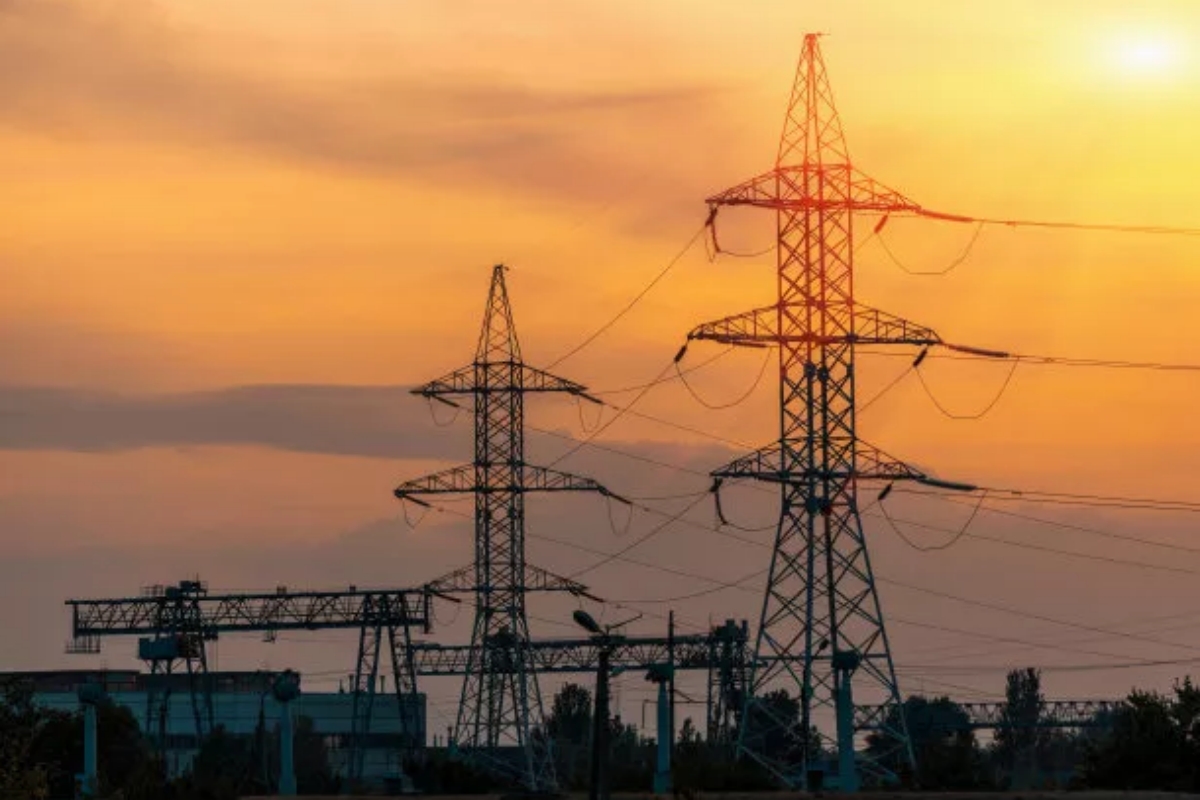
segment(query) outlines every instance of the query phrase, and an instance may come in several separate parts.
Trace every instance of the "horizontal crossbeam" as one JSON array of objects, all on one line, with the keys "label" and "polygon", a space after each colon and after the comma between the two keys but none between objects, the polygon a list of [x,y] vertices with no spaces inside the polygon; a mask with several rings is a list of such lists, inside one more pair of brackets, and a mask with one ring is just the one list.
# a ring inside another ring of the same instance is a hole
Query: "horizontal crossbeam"
[{"label": "horizontal crossbeam", "polygon": [[142,597],[65,601],[72,608],[73,633],[76,638],[119,635],[150,635],[161,632],[162,609],[182,603],[198,610],[195,632],[210,635],[226,632],[240,632],[361,628],[366,623],[431,628],[430,591],[425,589],[379,590],[358,590],[353,588],[343,591],[297,592],[282,591],[255,594],[193,595],[180,599],[163,595]]},{"label": "horizontal crossbeam", "polygon": [[786,210],[822,209],[883,213],[922,212],[921,206],[847,164],[804,164],[793,166],[782,166],[757,176],[706,199],[710,207],[743,205]]},{"label": "horizontal crossbeam", "polygon": [[[823,336],[800,328],[782,335],[779,330],[780,307],[776,305],[755,309],[698,326],[688,333],[688,340],[709,340],[731,345],[752,346],[768,346],[790,343],[838,344],[847,343],[866,345],[900,344],[918,346],[932,346],[942,344],[942,338],[933,330],[880,310],[860,305],[855,307],[854,333],[835,336]],[[805,307],[801,304],[786,304],[785,319],[803,318]]]},{"label": "horizontal crossbeam", "polygon": [[[985,702],[955,703],[954,706],[966,714],[966,730],[993,730],[1019,728],[1058,729],[1103,728],[1111,726],[1113,715],[1128,706],[1123,701],[1105,700],[1047,700],[1042,703],[1037,715],[1024,718],[1008,715],[1006,702]],[[869,730],[879,727],[879,721],[887,717],[879,707],[864,706],[856,708],[856,724],[860,729]],[[951,730],[963,730],[962,719],[954,720],[955,715],[946,715],[946,721],[934,719],[928,723],[936,726],[940,724]]]},{"label": "horizontal crossbeam", "polygon": [[[610,658],[611,667],[636,670],[669,663],[673,646],[675,668],[685,670],[699,670],[716,666],[719,658],[718,633],[678,635],[673,641],[665,637],[618,637]],[[599,662],[600,643],[590,639],[569,639],[565,640],[545,640],[530,642],[533,668],[538,672],[569,673],[595,673]],[[414,658],[417,675],[466,675],[471,647],[463,645],[448,646],[422,642],[414,645]]]},{"label": "horizontal crossbeam", "polygon": [[397,498],[422,503],[421,496],[445,494],[497,493],[575,491],[592,491],[617,499],[621,499],[594,480],[559,471],[527,464],[513,473],[520,482],[513,485],[478,485],[476,477],[476,466],[469,463],[406,482],[395,489],[394,493]]},{"label": "horizontal crossbeam", "polygon": [[711,473],[713,477],[730,479],[747,478],[776,483],[803,483],[811,478],[816,480],[856,478],[862,480],[912,480],[927,482],[931,479],[923,473],[859,439],[855,446],[856,467],[853,474],[842,470],[785,471],[779,443],[774,443],[735,460]]},{"label": "horizontal crossbeam", "polygon": [[[545,591],[561,591],[595,600],[601,601],[589,593],[587,586],[539,567],[526,564],[523,581],[515,588],[522,592]],[[475,592],[479,590],[477,583],[477,567],[472,564],[457,569],[430,582],[429,587],[443,593],[454,593]]]},{"label": "horizontal crossbeam", "polygon": [[[516,361],[489,361],[485,363],[476,363],[466,366],[412,390],[412,394],[430,398],[446,395],[467,395],[481,393],[498,393],[514,391],[535,392],[562,392],[599,403],[600,401],[588,395],[583,385]],[[487,370],[487,380],[482,380],[483,370]],[[506,379],[497,380],[498,376]]]}]

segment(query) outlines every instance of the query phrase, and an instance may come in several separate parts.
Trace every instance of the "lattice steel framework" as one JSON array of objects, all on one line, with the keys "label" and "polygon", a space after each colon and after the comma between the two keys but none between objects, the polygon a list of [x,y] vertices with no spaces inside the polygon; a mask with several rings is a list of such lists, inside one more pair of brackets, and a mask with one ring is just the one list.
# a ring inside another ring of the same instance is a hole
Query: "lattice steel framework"
[{"label": "lattice steel framework", "polygon": [[[773,169],[708,199],[711,222],[724,206],[752,206],[774,210],[777,224],[777,298],[775,304],[697,327],[687,337],[737,345],[779,347],[779,441],[713,472],[718,479],[749,478],[781,484],[782,506],[755,645],[739,747],[791,787],[805,786],[816,748],[809,731],[825,707],[836,717],[840,789],[856,789],[860,776],[891,778],[873,761],[854,762],[856,737],[871,730],[890,741],[890,754],[912,763],[912,751],[902,713],[892,716],[901,723],[886,730],[887,710],[901,701],[888,640],[859,515],[857,488],[860,479],[931,479],[858,440],[855,423],[855,347],[859,344],[940,345],[942,341],[934,331],[854,302],[853,220],[857,213],[923,213],[915,203],[857,171],[851,164],[816,34],[805,39]],[[757,701],[768,690],[782,688],[801,701],[801,723],[778,718],[770,705]]]},{"label": "lattice steel framework", "polygon": [[530,491],[608,491],[592,480],[525,463],[524,453],[524,396],[530,392],[560,392],[590,400],[583,386],[523,364],[505,281],[505,266],[497,265],[494,269],[474,363],[413,391],[421,397],[453,403],[445,397],[469,395],[474,399],[475,455],[473,463],[402,484],[395,491],[397,498],[422,502],[421,497],[451,493],[473,493],[475,500],[475,559],[470,572],[461,570],[430,584],[441,591],[470,591],[475,595],[476,615],[455,730],[456,746],[494,773],[516,781],[531,790],[553,790],[557,784],[548,744],[540,733],[544,717],[527,622],[525,596],[530,590],[560,590],[583,594],[584,586],[525,564],[524,497]]},{"label": "lattice steel framework", "polygon": [[408,753],[424,744],[424,728],[413,726],[421,719],[411,636],[413,626],[428,634],[431,629],[430,601],[435,592],[427,587],[403,589],[308,591],[292,592],[283,587],[268,593],[209,594],[203,582],[183,581],[176,586],[152,588],[139,597],[67,600],[72,609],[73,653],[98,653],[102,637],[140,634],[139,656],[149,663],[151,671],[148,687],[147,731],[161,744],[166,731],[169,681],[153,677],[169,674],[181,665],[188,670],[190,694],[198,737],[212,729],[212,688],[208,678],[204,643],[224,633],[261,632],[271,642],[279,631],[360,630],[353,688],[353,714],[347,775],[352,782],[361,779],[379,675],[380,647],[388,647],[394,678],[394,692],[399,708],[401,750]]},{"label": "lattice steel framework", "polygon": [[197,738],[201,741],[212,730],[214,713],[207,664],[206,641],[217,637],[215,632],[204,625],[200,604],[207,592],[206,586],[198,581],[184,581],[174,587],[153,587],[148,591],[154,606],[153,636],[140,639],[138,656],[151,668],[147,684],[146,729],[155,747],[161,751],[165,747],[170,693],[170,676],[179,666],[186,670],[193,716]]}]

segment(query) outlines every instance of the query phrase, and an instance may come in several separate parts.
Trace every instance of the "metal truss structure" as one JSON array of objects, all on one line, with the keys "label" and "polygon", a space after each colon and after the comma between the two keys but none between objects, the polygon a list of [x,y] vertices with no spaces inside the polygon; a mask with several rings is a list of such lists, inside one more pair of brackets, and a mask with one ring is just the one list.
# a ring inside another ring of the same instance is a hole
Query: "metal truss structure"
[{"label": "metal truss structure", "polygon": [[[649,636],[618,636],[608,648],[610,668],[631,671],[643,671],[664,666],[673,671],[703,671],[707,673],[709,692],[706,736],[711,741],[730,741],[735,734],[748,655],[748,639],[746,622],[739,625],[729,621],[704,634],[677,634],[665,637]],[[538,640],[531,643],[532,668],[540,674],[596,674],[601,646],[596,640],[588,638]],[[471,648],[464,646],[448,646],[422,642],[413,645],[413,657],[416,673],[422,676],[464,675],[469,673]]]},{"label": "metal truss structure", "polygon": [[[1106,728],[1111,727],[1113,715],[1129,706],[1123,701],[1091,700],[1066,700],[1062,701],[1042,701],[1035,720],[1031,720],[1028,724],[1041,729],[1073,729]],[[1020,723],[1007,716],[1006,703],[992,702],[988,703],[961,703],[955,704],[967,714],[970,729],[981,730],[988,729],[993,730],[1019,726]]]},{"label": "metal truss structure", "polygon": [[[403,704],[413,702],[418,677],[466,676],[474,669],[472,645],[449,646],[412,640],[413,628],[428,634],[431,629],[431,599],[443,594],[428,588],[330,591],[290,591],[282,586],[272,593],[207,595],[198,581],[186,581],[173,588],[157,587],[139,597],[67,601],[73,616],[72,632],[76,642],[87,642],[86,652],[97,652],[102,637],[137,635],[166,639],[169,632],[159,627],[163,609],[181,596],[187,597],[189,628],[175,633],[210,640],[222,633],[233,633],[356,629],[360,631],[356,674],[351,762],[354,777],[362,777],[362,740],[369,733],[372,707],[379,676],[380,648],[386,646],[404,722]],[[723,711],[708,714],[708,737],[713,740],[728,740],[734,733],[741,684],[733,677],[743,672],[747,661],[747,626],[729,621],[705,634],[673,634],[666,636],[620,636],[610,647],[612,667],[638,671],[664,665],[682,671],[707,671],[710,687],[719,687],[709,703]],[[599,644],[591,638],[538,640],[530,643],[528,669],[541,673],[595,674],[599,658]],[[424,744],[409,737],[405,744],[414,749]],[[204,702],[203,692],[196,690],[197,702]],[[518,667],[511,661],[506,668],[512,672]],[[405,731],[402,736],[410,737],[417,732]]]},{"label": "metal truss structure", "polygon": [[[955,489],[972,488],[935,480],[858,440],[855,419],[856,345],[948,346],[934,331],[882,311],[856,304],[854,292],[854,218],[861,213],[931,215],[906,197],[862,174],[851,164],[816,35],[806,35],[773,169],[708,199],[711,224],[723,207],[748,206],[774,211],[777,229],[777,297],[774,304],[695,327],[687,338],[745,346],[778,348],[780,415],[778,441],[713,472],[717,480],[746,478],[780,484],[782,506],[748,681],[738,750],[759,762],[788,787],[805,787],[816,743],[809,741],[819,711],[836,718],[839,789],[854,791],[862,777],[879,783],[895,778],[878,760],[856,756],[856,744],[867,730],[886,743],[887,762],[914,762],[885,625],[860,519],[857,492],[860,480],[916,480]],[[769,704],[758,701],[768,690],[785,689],[801,702],[801,726],[774,716]]]},{"label": "metal truss structure", "polygon": [[610,492],[593,480],[525,463],[524,449],[524,398],[529,392],[558,392],[590,400],[584,386],[523,364],[505,281],[505,266],[497,265],[493,270],[484,318],[473,363],[414,390],[415,395],[457,406],[449,397],[469,395],[473,400],[475,448],[474,462],[404,483],[394,491],[397,498],[427,505],[429,496],[471,493],[475,501],[475,556],[473,565],[429,584],[441,591],[472,592],[476,606],[473,632],[455,728],[455,747],[499,778],[514,781],[534,792],[558,788],[549,748],[539,732],[543,725],[544,713],[526,615],[525,594],[532,590],[587,592],[583,586],[525,563],[525,496],[530,492],[592,491],[606,495]]},{"label": "metal truss structure", "polygon": [[[212,729],[212,688],[208,679],[205,643],[224,633],[262,632],[268,640],[281,631],[312,631],[336,629],[360,630],[354,689],[349,779],[360,780],[375,697],[379,665],[379,649],[386,640],[390,654],[404,746],[414,748],[421,746],[420,732],[406,727],[415,718],[415,678],[411,646],[411,630],[415,627],[427,633],[431,630],[431,597],[436,593],[428,588],[289,592],[284,586],[271,593],[208,594],[205,584],[192,580],[170,587],[153,587],[138,597],[66,601],[72,609],[73,645],[67,649],[76,653],[98,653],[101,637],[133,635],[144,637],[139,640],[139,657],[148,662],[152,675],[169,674],[181,664],[188,670],[197,735],[202,738]],[[147,730],[161,748],[165,739],[169,692],[152,679],[148,685]]]},{"label": "metal truss structure", "polygon": [[[275,592],[209,595],[200,581],[185,581],[174,587],[154,587],[138,597],[66,601],[72,609],[74,638],[83,646],[75,651],[97,652],[103,637],[138,635],[151,642],[214,640],[219,634],[261,632],[271,637],[278,631],[360,630],[349,760],[352,781],[361,777],[365,744],[378,685],[381,649],[387,647],[403,726],[416,717],[417,677],[466,676],[473,667],[471,646],[413,641],[413,630],[430,633],[431,600],[439,594],[425,588],[328,591],[291,591],[281,586]],[[665,666],[673,670],[707,673],[707,741],[732,745],[738,732],[750,660],[747,623],[729,620],[705,633],[618,637],[611,647],[611,668],[637,672]],[[969,730],[992,730],[1025,725],[1041,728],[1101,728],[1110,724],[1113,714],[1125,705],[1118,700],[1043,701],[1035,720],[1009,719],[1004,703],[957,703],[966,716]],[[591,638],[538,640],[530,643],[530,669],[543,674],[595,674],[599,659],[599,645]],[[888,709],[856,708],[857,725],[864,731],[878,732]],[[205,675],[197,670],[193,691],[193,708],[209,709]],[[414,752],[424,744],[418,731],[402,729],[402,752]],[[188,620],[186,626],[172,625],[171,617]],[[165,717],[151,717],[155,726],[165,726]],[[159,699],[153,709],[165,709],[165,699]]]}]

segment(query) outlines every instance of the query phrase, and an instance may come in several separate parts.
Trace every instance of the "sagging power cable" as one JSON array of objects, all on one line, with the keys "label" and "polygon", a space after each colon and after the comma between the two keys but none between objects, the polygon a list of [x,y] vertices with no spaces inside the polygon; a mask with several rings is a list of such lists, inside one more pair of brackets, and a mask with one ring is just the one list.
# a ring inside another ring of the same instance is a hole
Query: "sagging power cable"
[{"label": "sagging power cable", "polygon": [[911,548],[919,552],[933,552],[946,550],[954,546],[964,537],[979,513],[987,496],[987,491],[980,492],[979,497],[968,517],[958,531],[954,533],[948,541],[935,545],[920,545],[909,539],[897,524],[888,511],[886,505],[883,501],[893,488],[891,483],[880,494],[878,500],[878,506],[882,515],[898,538]]},{"label": "sagging power cable", "polygon": [[953,412],[946,408],[933,392],[918,366],[925,356],[925,350],[914,363],[913,368],[926,395],[938,411],[949,419],[958,420],[978,420],[984,417],[999,403],[1012,381],[1016,371],[1021,362],[1017,359],[1013,359],[1009,370],[998,391],[988,403],[979,411],[972,413],[959,413]]},{"label": "sagging power cable", "polygon": [[772,354],[769,349],[764,352],[764,359],[756,377],[753,382],[746,391],[735,399],[725,403],[712,403],[704,399],[694,388],[686,377],[686,373],[681,369],[678,361],[674,362],[674,367],[679,379],[693,399],[701,405],[710,410],[725,410],[738,406],[747,400],[760,385],[766,373]]},{"label": "sagging power cable", "polygon": [[919,216],[945,221],[964,223],[978,223],[982,225],[1000,225],[1008,227],[1034,227],[1039,228],[1167,235],[1200,236],[1200,228],[1161,226],[1111,224],[1103,223],[1087,223],[980,217],[943,213],[925,209],[918,209],[914,212]]},{"label": "sagging power cable", "polygon": [[956,257],[944,268],[937,270],[914,270],[901,261],[888,244],[881,231],[888,218],[884,216],[876,226],[874,231],[882,249],[894,265],[906,274],[914,276],[945,276],[962,264],[969,258],[983,230],[984,223],[979,223],[967,243]]},{"label": "sagging power cable", "polygon": [[705,223],[691,236],[683,247],[628,303],[612,317],[589,335],[583,341],[548,364],[546,369],[552,369],[581,351],[609,330],[627,314],[660,282],[670,273],[686,254],[704,234],[709,224]]}]

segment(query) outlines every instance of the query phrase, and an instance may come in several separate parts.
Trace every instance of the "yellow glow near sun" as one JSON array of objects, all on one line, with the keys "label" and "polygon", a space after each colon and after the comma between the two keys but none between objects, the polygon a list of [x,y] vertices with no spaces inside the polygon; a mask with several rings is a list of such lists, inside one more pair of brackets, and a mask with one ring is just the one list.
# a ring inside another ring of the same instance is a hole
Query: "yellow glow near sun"
[{"label": "yellow glow near sun", "polygon": [[1182,49],[1179,42],[1167,35],[1143,34],[1126,34],[1119,37],[1113,42],[1110,56],[1116,69],[1124,75],[1131,78],[1168,76],[1176,73],[1181,65]]}]

